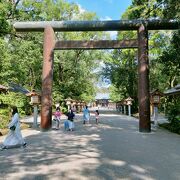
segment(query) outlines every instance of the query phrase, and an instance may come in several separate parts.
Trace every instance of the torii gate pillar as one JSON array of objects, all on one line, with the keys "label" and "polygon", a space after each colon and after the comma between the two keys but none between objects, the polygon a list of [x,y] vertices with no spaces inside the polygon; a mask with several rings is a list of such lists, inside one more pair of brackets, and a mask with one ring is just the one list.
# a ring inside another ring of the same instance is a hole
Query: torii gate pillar
[{"label": "torii gate pillar", "polygon": [[55,37],[53,28],[51,26],[47,26],[44,30],[44,35],[43,54],[43,64],[42,83],[42,87],[41,106],[42,104],[41,111],[41,129],[45,131],[51,128],[52,120],[52,91],[53,73],[53,67],[54,55]]},{"label": "torii gate pillar", "polygon": [[145,25],[142,24],[139,28],[138,31],[138,72],[139,76],[138,83],[138,92],[139,110],[139,131],[142,132],[149,132],[151,131],[150,116],[150,103],[149,84],[149,69],[148,50],[148,31]]}]

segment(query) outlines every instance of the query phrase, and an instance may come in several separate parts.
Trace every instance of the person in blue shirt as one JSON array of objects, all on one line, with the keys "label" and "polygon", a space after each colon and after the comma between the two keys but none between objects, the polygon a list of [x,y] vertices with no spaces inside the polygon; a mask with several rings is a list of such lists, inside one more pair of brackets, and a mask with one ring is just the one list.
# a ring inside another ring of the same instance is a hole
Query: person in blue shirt
[{"label": "person in blue shirt", "polygon": [[83,124],[89,123],[90,117],[90,112],[88,108],[88,106],[85,106],[84,110],[83,108]]}]

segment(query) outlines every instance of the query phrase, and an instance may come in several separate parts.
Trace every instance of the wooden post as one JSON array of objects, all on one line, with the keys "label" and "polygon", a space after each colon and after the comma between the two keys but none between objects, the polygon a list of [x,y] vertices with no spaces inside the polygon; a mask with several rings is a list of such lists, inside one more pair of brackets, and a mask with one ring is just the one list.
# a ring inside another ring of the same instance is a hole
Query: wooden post
[{"label": "wooden post", "polygon": [[53,73],[53,61],[55,41],[54,32],[53,28],[51,26],[47,26],[44,31],[44,35],[43,54],[43,64],[42,83],[42,94],[41,101],[42,105],[41,110],[41,129],[44,131],[50,129],[52,124],[52,91]]},{"label": "wooden post", "polygon": [[138,32],[138,72],[139,76],[138,91],[139,111],[139,131],[142,132],[151,132],[150,115],[150,102],[149,83],[149,70],[148,51],[148,31],[146,27],[143,24],[139,27]]}]

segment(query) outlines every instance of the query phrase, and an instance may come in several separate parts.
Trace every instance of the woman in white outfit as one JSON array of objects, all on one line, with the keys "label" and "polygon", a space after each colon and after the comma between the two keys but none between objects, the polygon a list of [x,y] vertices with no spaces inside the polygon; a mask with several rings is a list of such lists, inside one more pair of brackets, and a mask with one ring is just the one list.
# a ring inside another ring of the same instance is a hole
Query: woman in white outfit
[{"label": "woman in white outfit", "polygon": [[8,134],[5,139],[3,143],[3,145],[2,149],[5,149],[10,148],[23,146],[24,148],[26,145],[26,143],[23,138],[21,133],[20,126],[19,116],[18,112],[17,107],[12,107],[12,117],[11,121],[8,125],[9,130],[10,129]]}]

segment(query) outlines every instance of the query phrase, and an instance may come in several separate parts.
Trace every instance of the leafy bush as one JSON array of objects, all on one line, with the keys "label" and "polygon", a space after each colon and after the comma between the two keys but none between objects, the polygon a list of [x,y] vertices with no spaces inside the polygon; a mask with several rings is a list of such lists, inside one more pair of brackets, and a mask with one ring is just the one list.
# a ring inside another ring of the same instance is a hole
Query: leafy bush
[{"label": "leafy bush", "polygon": [[61,111],[63,114],[67,113],[68,109],[67,111],[67,107],[62,107],[61,105]]},{"label": "leafy bush", "polygon": [[10,119],[9,114],[9,109],[7,108],[5,109],[0,109],[0,129],[2,129],[6,127],[7,127],[7,126],[9,122],[9,117]]},{"label": "leafy bush", "polygon": [[11,119],[10,107],[14,105],[18,107],[18,112],[19,110],[20,117],[31,114],[32,108],[33,107],[29,104],[29,100],[25,95],[18,93],[10,92],[7,94],[0,94],[0,129],[2,129],[6,128],[8,124],[10,119]]},{"label": "leafy bush", "polygon": [[176,133],[180,134],[180,104],[178,100],[177,102],[177,98],[175,102],[174,100],[171,104],[170,102],[169,105],[167,109],[167,114],[169,123],[167,123],[163,125],[162,126],[171,131]]}]

